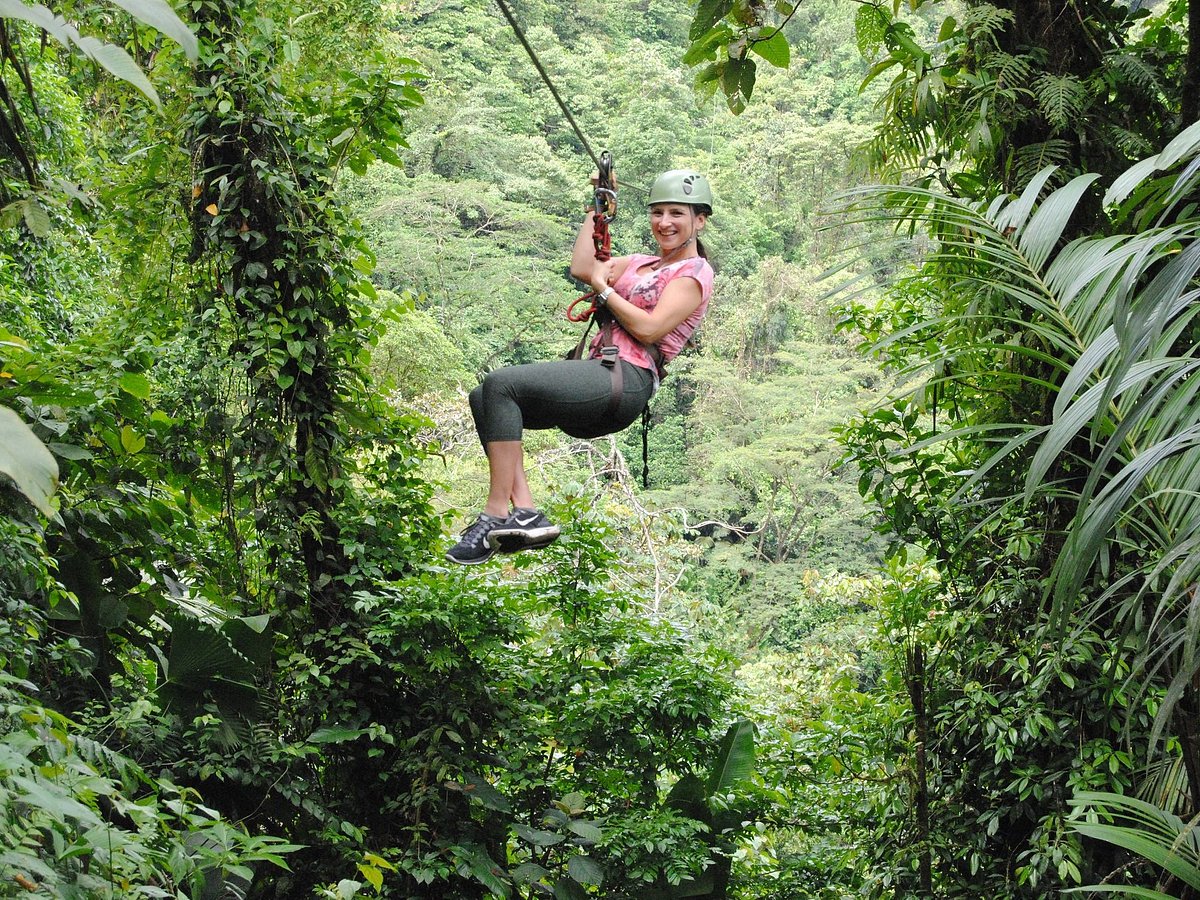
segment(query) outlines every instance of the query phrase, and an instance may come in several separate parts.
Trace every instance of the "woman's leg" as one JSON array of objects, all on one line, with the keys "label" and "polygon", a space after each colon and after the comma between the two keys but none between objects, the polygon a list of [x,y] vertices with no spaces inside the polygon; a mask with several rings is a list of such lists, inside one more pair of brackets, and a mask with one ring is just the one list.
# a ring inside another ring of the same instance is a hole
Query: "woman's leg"
[{"label": "woman's leg", "polygon": [[471,394],[471,408],[481,442],[486,449],[493,442],[520,441],[525,429],[559,428],[576,437],[594,437],[622,430],[637,419],[653,391],[653,375],[647,371],[622,362],[623,395],[615,412],[610,410],[612,380],[610,370],[595,360],[571,361],[566,360],[508,367],[493,370]]},{"label": "woman's leg", "polygon": [[493,516],[507,517],[510,503],[514,507],[533,507],[533,500],[529,490],[523,466],[523,443],[519,440],[491,441],[486,445],[489,468],[489,496],[484,511]]},{"label": "woman's leg", "polygon": [[616,411],[610,411],[611,377],[609,370],[595,361],[561,361],[503,368],[490,373],[469,397],[475,424],[489,462],[489,493],[484,511],[447,555],[452,561],[471,564],[486,561],[496,549],[506,552],[545,545],[558,537],[559,529],[534,507],[523,464],[522,430],[558,427],[575,437],[594,437],[623,429],[639,415],[653,389],[652,374],[623,362],[623,395]]}]

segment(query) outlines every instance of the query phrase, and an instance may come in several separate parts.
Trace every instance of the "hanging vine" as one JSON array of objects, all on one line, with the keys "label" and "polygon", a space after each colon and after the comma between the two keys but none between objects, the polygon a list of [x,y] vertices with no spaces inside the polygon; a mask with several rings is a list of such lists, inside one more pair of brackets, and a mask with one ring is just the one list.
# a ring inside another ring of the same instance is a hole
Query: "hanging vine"
[{"label": "hanging vine", "polygon": [[187,120],[193,165],[190,211],[193,234],[191,260],[217,273],[199,311],[201,321],[228,329],[230,359],[245,372],[245,394],[232,448],[244,503],[254,510],[253,527],[269,555],[266,563],[277,602],[290,609],[308,602],[322,621],[336,619],[350,563],[342,546],[336,509],[346,496],[348,448],[343,416],[366,401],[356,363],[366,341],[367,301],[374,291],[364,275],[373,269],[373,256],[333,198],[334,178],[344,163],[361,172],[375,157],[396,163],[395,147],[403,142],[402,111],[421,101],[407,73],[396,80],[380,69],[367,73],[345,73],[322,99],[290,97],[280,71],[296,46],[281,37],[274,23],[240,0],[204,0],[193,5],[204,43]]}]

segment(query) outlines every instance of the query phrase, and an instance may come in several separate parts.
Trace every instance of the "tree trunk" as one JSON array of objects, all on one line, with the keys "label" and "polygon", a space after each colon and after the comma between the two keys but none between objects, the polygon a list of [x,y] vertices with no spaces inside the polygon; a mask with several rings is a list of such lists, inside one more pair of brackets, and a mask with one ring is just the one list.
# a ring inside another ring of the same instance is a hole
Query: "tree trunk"
[{"label": "tree trunk", "polygon": [[1188,47],[1182,89],[1182,100],[1181,111],[1183,128],[1188,126],[1200,118],[1200,0],[1189,0],[1188,9]]},{"label": "tree trunk", "polygon": [[910,655],[909,691],[913,708],[916,737],[915,752],[915,784],[918,842],[920,847],[919,868],[920,887],[923,897],[932,897],[932,856],[930,839],[929,803],[927,762],[928,724],[925,691],[925,663],[923,647],[917,643]]}]

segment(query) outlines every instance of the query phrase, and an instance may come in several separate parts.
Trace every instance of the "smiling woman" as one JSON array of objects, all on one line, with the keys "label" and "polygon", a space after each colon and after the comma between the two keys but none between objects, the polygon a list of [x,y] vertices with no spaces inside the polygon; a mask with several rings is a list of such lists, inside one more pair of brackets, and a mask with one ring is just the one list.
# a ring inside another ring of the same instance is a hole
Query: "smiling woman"
[{"label": "smiling woman", "polygon": [[656,255],[636,254],[598,261],[592,256],[594,220],[590,215],[581,227],[572,252],[571,274],[596,290],[594,303],[605,313],[608,323],[591,343],[586,359],[566,360],[501,368],[489,374],[470,395],[471,411],[489,462],[489,495],[484,509],[447,554],[449,560],[463,564],[483,563],[495,553],[541,548],[556,540],[561,530],[536,509],[524,472],[522,429],[558,428],[575,437],[591,438],[622,431],[640,415],[658,386],[663,367],[680,351],[707,312],[714,277],[699,237],[712,211],[712,191],[704,175],[690,170],[673,170],[657,177],[647,200],[652,235],[660,252]]}]

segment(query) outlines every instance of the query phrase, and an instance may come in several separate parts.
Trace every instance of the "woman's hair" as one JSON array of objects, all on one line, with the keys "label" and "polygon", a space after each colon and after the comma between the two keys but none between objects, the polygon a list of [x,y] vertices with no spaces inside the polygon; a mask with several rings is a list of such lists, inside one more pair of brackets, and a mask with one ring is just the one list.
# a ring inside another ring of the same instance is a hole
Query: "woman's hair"
[{"label": "woman's hair", "polygon": [[[694,214],[698,215],[702,214],[708,216],[712,216],[712,207],[706,204],[691,204]],[[708,256],[706,249],[698,236],[695,236],[695,243],[698,255],[707,260]]]}]

